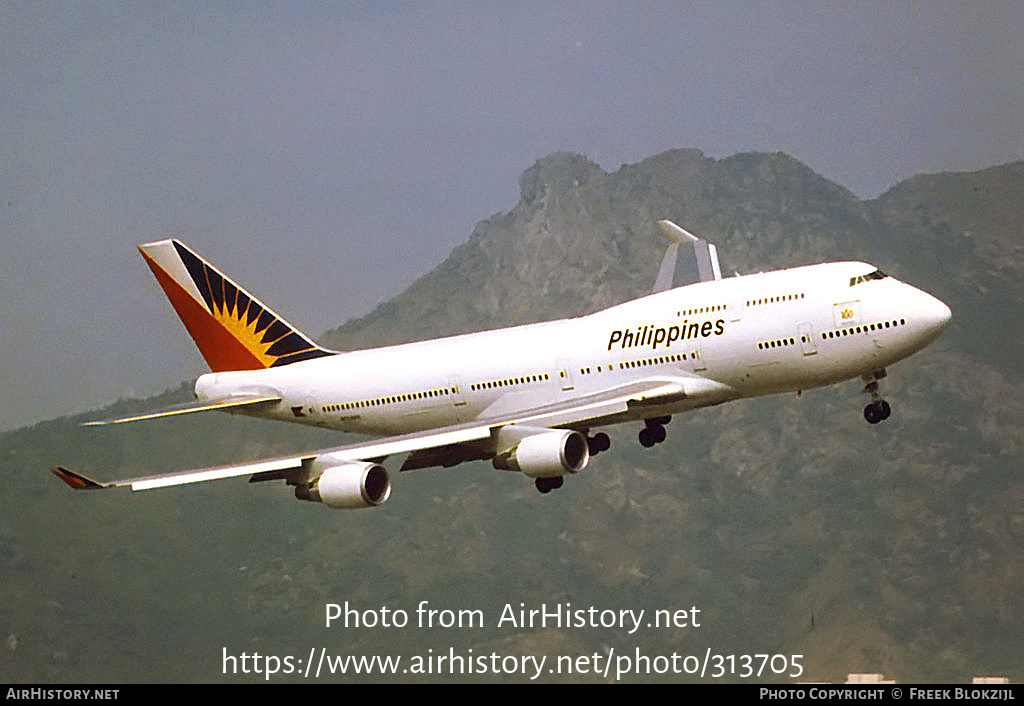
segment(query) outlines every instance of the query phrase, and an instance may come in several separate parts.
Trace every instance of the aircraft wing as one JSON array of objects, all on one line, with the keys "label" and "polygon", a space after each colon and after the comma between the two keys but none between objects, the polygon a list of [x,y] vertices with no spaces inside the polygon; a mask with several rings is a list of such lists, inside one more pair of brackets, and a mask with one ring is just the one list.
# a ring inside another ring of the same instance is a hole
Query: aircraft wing
[{"label": "aircraft wing", "polygon": [[[129,487],[134,491],[165,487],[272,472],[300,469],[305,455],[295,455],[255,462],[235,464],[167,474],[102,482],[62,467],[56,466],[49,470],[74,489],[103,489],[117,487]],[[309,458],[316,457],[314,452]]]},{"label": "aircraft wing", "polygon": [[449,465],[466,460],[486,458],[500,450],[493,448],[496,432],[503,427],[516,424],[533,427],[584,429],[595,424],[611,421],[638,406],[663,404],[689,398],[718,398],[730,389],[720,383],[694,376],[674,378],[662,377],[636,381],[591,394],[510,414],[481,419],[451,426],[263,460],[165,474],[104,482],[98,481],[62,467],[50,468],[56,476],[74,489],[102,489],[116,487],[129,487],[135,491],[246,476],[250,476],[250,482],[296,477],[304,472],[303,467],[318,456],[329,455],[336,461],[369,461],[401,454],[412,454],[402,469],[422,468],[434,465]]}]

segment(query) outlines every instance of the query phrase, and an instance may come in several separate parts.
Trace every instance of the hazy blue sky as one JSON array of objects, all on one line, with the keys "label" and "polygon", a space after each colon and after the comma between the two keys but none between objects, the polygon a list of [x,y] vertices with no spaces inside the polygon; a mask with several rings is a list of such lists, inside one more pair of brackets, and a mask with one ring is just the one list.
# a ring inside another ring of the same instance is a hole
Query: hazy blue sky
[{"label": "hazy blue sky", "polygon": [[470,233],[475,222],[516,205],[520,171],[553,150],[578,151],[611,170],[670,148],[696,147],[717,158],[748,150],[787,152],[866,198],[915,173],[974,169],[1024,158],[1024,2],[595,2],[289,2],[279,3],[0,3],[0,305],[3,317],[0,429],[96,407],[122,396],[153,393],[206,369],[134,249],[135,244],[172,235],[182,238],[311,336],[365,312],[437,264]]}]

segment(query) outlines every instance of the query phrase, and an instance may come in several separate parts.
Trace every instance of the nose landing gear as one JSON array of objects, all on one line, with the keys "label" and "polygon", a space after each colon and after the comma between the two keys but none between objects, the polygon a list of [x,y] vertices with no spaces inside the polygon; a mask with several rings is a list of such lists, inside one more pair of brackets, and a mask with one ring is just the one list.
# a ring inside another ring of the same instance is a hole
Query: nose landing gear
[{"label": "nose landing gear", "polygon": [[871,424],[876,424],[886,419],[891,415],[891,408],[888,402],[883,399],[879,392],[879,385],[878,380],[886,376],[886,371],[884,369],[862,376],[866,384],[863,392],[870,394],[872,400],[864,409],[863,413],[867,422]]},{"label": "nose landing gear", "polygon": [[888,418],[891,414],[891,407],[885,400],[879,399],[868,404],[864,409],[864,416],[867,421],[872,424],[876,424]]}]

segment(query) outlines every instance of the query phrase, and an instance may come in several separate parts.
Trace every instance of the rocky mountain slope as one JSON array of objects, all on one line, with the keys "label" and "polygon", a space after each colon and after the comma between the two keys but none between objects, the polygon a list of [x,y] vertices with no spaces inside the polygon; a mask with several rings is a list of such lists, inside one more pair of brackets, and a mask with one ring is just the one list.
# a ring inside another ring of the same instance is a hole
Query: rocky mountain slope
[{"label": "rocky mountain slope", "polygon": [[[876,428],[863,423],[858,383],[741,403],[675,418],[666,444],[643,451],[630,428],[615,429],[612,449],[558,492],[541,497],[525,479],[478,464],[403,474],[389,503],[372,511],[338,512],[292,500],[282,487],[226,482],[174,492],[71,494],[43,470],[57,461],[118,478],[339,442],[338,436],[222,416],[173,420],[114,430],[81,429],[71,417],[0,435],[5,471],[0,506],[0,677],[8,681],[253,681],[253,675],[223,675],[223,653],[308,657],[312,646],[337,655],[516,655],[583,656],[801,654],[804,681],[844,679],[848,672],[873,671],[904,681],[963,681],[981,672],[1024,679],[1024,596],[1024,383],[1020,371],[1024,163],[971,173],[916,176],[867,203],[784,154],[745,154],[715,161],[694,150],[674,150],[609,173],[577,154],[551,154],[524,172],[519,204],[478,224],[465,244],[401,295],[322,337],[328,346],[351,349],[588,312],[649,291],[663,249],[653,223],[667,216],[718,245],[724,273],[746,272],[831,259],[864,259],[941,297],[953,307],[954,322],[935,346],[890,370],[885,385],[895,416]],[[568,604],[577,609],[700,609],[700,627],[525,627],[500,620],[506,605],[529,610]],[[325,603],[347,603],[364,611],[406,610],[407,627],[324,627]],[[418,628],[416,610],[422,600],[435,609],[480,610],[484,625]],[[401,673],[396,679],[529,681],[521,674],[441,676]],[[183,400],[185,387],[156,400],[125,401],[89,417]],[[631,681],[700,679],[650,671],[623,677]],[[540,681],[596,681],[602,676],[544,674]],[[768,670],[759,679],[792,681]]]}]

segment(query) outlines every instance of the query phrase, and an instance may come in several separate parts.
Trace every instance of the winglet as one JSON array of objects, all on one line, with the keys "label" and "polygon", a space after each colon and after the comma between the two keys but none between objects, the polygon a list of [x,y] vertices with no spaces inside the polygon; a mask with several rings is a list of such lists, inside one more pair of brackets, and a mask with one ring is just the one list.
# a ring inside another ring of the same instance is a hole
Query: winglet
[{"label": "winglet", "polygon": [[664,219],[658,221],[657,225],[663,236],[667,240],[671,243],[676,243],[695,242],[701,240],[670,220]]},{"label": "winglet", "polygon": [[[652,293],[656,293],[695,282],[710,281],[721,279],[719,262],[715,245],[695,236],[669,220],[660,220],[657,225],[663,236],[670,242],[660,267]],[[680,248],[690,245],[690,251],[684,250],[684,257],[680,260],[678,256]]]},{"label": "winglet", "polygon": [[50,469],[52,473],[73,489],[80,490],[104,489],[112,485],[100,483],[80,474],[61,467],[54,466]]}]

